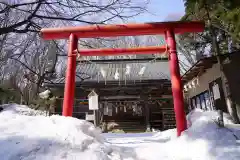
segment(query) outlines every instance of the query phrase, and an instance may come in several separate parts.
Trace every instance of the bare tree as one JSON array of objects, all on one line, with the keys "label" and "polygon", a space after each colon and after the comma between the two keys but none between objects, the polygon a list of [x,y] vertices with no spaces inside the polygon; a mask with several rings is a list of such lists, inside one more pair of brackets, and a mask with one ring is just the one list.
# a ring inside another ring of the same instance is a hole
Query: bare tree
[{"label": "bare tree", "polygon": [[[2,0],[0,3],[0,60],[0,71],[1,83],[8,83],[9,88],[14,88],[27,103],[34,98],[42,87],[43,82],[47,81],[51,83],[52,76],[55,76],[55,72],[56,68],[60,68],[64,73],[65,69],[65,63],[57,62],[59,55],[66,51],[65,45],[66,41],[50,42],[44,42],[40,37],[38,32],[43,27],[56,27],[64,25],[98,24],[103,24],[115,21],[121,21],[141,13],[145,11],[148,0],[145,0],[140,2],[136,0],[107,0],[103,1],[95,0],[10,0]],[[91,41],[82,40],[80,44],[87,46],[94,46]],[[99,43],[103,39],[98,39]]]},{"label": "bare tree", "polygon": [[139,14],[145,11],[147,1],[143,1],[125,0],[107,0],[103,1],[95,0],[29,0],[10,0],[12,1],[7,0],[0,2],[0,9],[1,21],[5,22],[1,26],[0,31],[0,35],[10,33],[17,33],[38,32],[41,27],[48,26],[54,26],[59,25],[59,21],[63,24],[67,22],[86,24],[103,24],[108,22],[117,18],[120,20],[128,18]]}]

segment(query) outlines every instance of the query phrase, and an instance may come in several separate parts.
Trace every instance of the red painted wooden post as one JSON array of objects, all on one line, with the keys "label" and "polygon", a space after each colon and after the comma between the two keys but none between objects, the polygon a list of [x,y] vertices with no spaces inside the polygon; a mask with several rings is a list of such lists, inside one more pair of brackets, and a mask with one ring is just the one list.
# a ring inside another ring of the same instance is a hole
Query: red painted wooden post
[{"label": "red painted wooden post", "polygon": [[184,109],[184,102],[182,86],[180,73],[179,64],[176,48],[176,44],[174,31],[172,30],[168,30],[165,34],[166,39],[169,49],[169,57],[170,71],[171,77],[172,91],[173,97],[174,107],[176,122],[177,132],[177,136],[180,136],[182,131],[186,130],[187,126],[186,117]]},{"label": "red painted wooden post", "polygon": [[68,56],[67,66],[65,82],[64,97],[62,115],[65,116],[72,116],[74,101],[75,84],[76,66],[76,53],[74,53],[74,50],[76,50],[78,45],[78,39],[74,34],[70,34],[69,39]]}]

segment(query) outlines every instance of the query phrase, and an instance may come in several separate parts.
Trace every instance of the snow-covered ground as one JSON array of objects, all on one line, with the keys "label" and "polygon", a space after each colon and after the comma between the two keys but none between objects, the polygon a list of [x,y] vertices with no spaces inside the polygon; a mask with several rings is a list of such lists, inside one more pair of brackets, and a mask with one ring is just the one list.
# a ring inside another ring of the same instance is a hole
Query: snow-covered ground
[{"label": "snow-covered ground", "polygon": [[119,135],[107,134],[105,136],[107,141],[111,144],[116,147],[123,156],[130,155],[135,159],[148,160],[146,159],[155,160],[161,159],[180,160],[178,159],[185,160],[234,160],[240,159],[240,141],[237,140],[240,138],[240,129],[239,125],[234,125],[226,114],[224,118],[226,126],[231,126],[231,129],[227,128],[219,128],[217,124],[213,121],[217,119],[217,112],[204,112],[200,110],[196,110],[190,113],[187,118],[188,120],[189,129],[183,133],[182,137],[176,138],[176,130],[174,129],[156,133],[134,134],[117,134]]},{"label": "snow-covered ground", "polygon": [[183,133],[181,137],[177,138],[175,129],[160,132],[135,134],[104,134],[100,133],[100,129],[95,128],[91,123],[73,118],[69,117],[56,116],[46,117],[44,112],[36,111],[20,105],[12,104],[3,106],[3,111],[0,112],[0,160],[29,160],[33,159],[44,160],[74,159],[93,160],[118,160],[122,159],[127,160],[197,160],[234,160],[240,159],[240,129],[239,125],[234,125],[228,116],[224,114],[224,120],[227,124],[225,128],[219,128],[214,121],[217,117],[217,112],[203,112],[200,110],[196,110],[187,116],[189,129]]}]

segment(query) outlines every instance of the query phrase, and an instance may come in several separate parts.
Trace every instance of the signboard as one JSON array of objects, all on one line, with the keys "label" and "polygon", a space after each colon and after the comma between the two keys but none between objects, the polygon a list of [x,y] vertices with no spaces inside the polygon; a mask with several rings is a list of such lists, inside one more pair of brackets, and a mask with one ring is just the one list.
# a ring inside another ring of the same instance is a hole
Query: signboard
[{"label": "signboard", "polygon": [[218,84],[216,84],[212,87],[214,100],[220,99],[220,93]]},{"label": "signboard", "polygon": [[99,106],[98,108],[98,94],[97,96],[96,92],[92,91],[88,96],[89,106],[89,110],[98,110]]}]

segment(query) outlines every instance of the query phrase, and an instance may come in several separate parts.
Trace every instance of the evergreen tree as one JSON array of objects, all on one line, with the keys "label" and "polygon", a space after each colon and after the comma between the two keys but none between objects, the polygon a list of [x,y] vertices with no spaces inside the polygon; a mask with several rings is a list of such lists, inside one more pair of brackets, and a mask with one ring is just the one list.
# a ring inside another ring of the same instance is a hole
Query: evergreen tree
[{"label": "evergreen tree", "polygon": [[[232,117],[236,124],[240,122],[237,113],[236,103],[233,99],[231,92],[229,88],[229,84],[225,74],[223,70],[223,64],[221,59],[219,55],[224,54],[230,52],[234,49],[239,49],[240,35],[239,29],[240,17],[240,2],[237,0],[184,0],[185,5],[186,9],[186,13],[182,20],[200,20],[205,21],[206,25],[206,31],[199,34],[198,38],[196,38],[191,34],[187,34],[182,36],[182,41],[188,49],[192,50],[196,50],[196,53],[206,54],[206,47],[210,45],[210,49],[208,52],[216,55],[221,72],[221,78],[223,82],[223,86],[224,92],[226,98],[229,103],[232,110]],[[188,40],[193,38],[196,40],[192,42]]]}]

